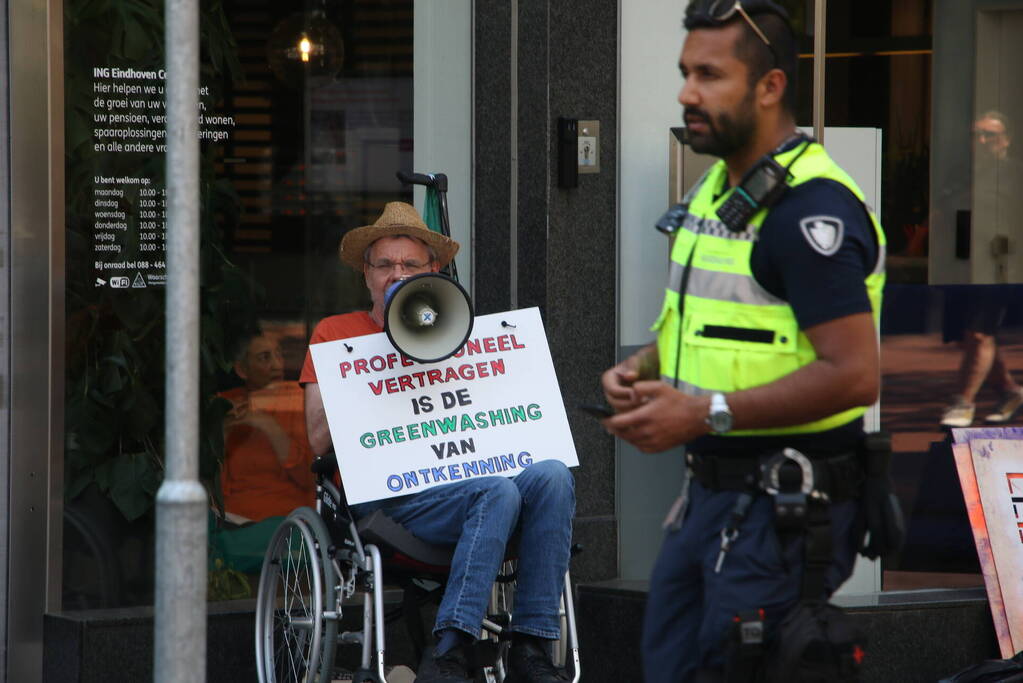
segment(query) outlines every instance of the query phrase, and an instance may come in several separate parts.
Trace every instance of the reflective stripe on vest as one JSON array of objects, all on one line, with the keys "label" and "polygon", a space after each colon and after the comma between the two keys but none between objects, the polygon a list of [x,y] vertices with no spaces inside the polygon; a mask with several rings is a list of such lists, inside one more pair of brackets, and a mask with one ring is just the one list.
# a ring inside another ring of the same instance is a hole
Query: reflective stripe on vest
[{"label": "reflective stripe on vest", "polygon": [[[704,395],[713,391],[731,392],[770,383],[816,360],[816,354],[787,303],[761,287],[752,276],[749,258],[768,210],[758,211],[742,232],[733,233],[717,218],[716,211],[727,199],[733,189],[714,200],[714,192],[724,186],[726,171],[724,162],[719,161],[709,170],[693,197],[672,249],[669,277],[661,313],[653,327],[658,333],[658,349],[662,379],[690,395]],[[813,142],[790,169],[789,186],[795,186],[812,179],[823,178],[842,183],[863,203],[864,195],[848,175],[833,162],[821,146]],[[844,425],[865,413],[865,407],[858,407],[805,424],[773,429],[739,430],[728,433],[735,436],[818,432]],[[884,276],[885,237],[877,218],[868,210],[878,243],[878,262],[865,280],[874,318],[878,325]],[[692,249],[692,268],[686,288],[681,344],[679,348],[679,287]],[[799,146],[774,157],[785,167],[803,148]]]}]

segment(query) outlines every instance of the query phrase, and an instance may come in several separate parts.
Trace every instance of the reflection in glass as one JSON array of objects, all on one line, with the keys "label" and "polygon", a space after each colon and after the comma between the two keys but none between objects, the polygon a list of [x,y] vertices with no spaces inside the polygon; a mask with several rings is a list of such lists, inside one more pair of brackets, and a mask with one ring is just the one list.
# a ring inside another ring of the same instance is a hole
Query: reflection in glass
[{"label": "reflection in glass", "polygon": [[258,521],[274,516],[285,516],[297,507],[313,505],[315,485],[310,468],[312,457],[306,434],[302,390],[295,381],[284,381],[283,357],[277,340],[264,334],[244,336],[239,344],[234,366],[235,373],[245,384],[222,392],[217,395],[231,402],[231,408],[224,420],[225,450],[221,481],[225,514],[234,523]]},{"label": "reflection in glass", "polygon": [[1020,254],[1013,260],[1010,255],[1020,246],[1023,229],[1023,163],[1019,156],[1019,150],[1013,146],[1013,137],[1008,116],[998,110],[990,110],[981,114],[973,124],[973,158],[972,247],[979,250],[978,257],[989,261],[987,275],[974,270],[974,276],[982,281],[998,283],[1019,282],[1023,277],[1023,269],[1019,268]]},{"label": "reflection in glass", "polygon": [[[1018,309],[1023,298],[1023,285],[978,285],[973,287],[947,288],[946,293],[946,309],[951,320],[958,314],[961,328],[946,336],[959,341],[962,352],[954,388],[949,394],[951,399],[941,418],[941,425],[950,428],[971,426],[983,416],[983,423],[1000,426],[1011,421],[1023,405],[1023,388],[1014,379],[1011,366],[1012,359],[999,338],[1007,333],[1001,328],[1008,315]],[[986,415],[978,414],[977,395],[985,385],[996,395],[997,401],[990,406]]]},{"label": "reflection in glass", "polygon": [[[1023,423],[1014,405],[1023,366],[1023,293],[1002,284],[1023,281],[1021,246],[1023,218],[1018,208],[1023,182],[1012,167],[1013,121],[1023,116],[1023,99],[1017,86],[1018,74],[1004,65],[1023,63],[1023,8],[988,10],[982,3],[957,0],[908,0],[896,3],[859,3],[848,0],[828,1],[826,118],[829,126],[865,126],[881,128],[883,164],[880,211],[888,242],[887,282],[881,326],[882,372],[881,427],[893,433],[893,474],[910,530],[902,556],[884,564],[883,588],[894,589],[982,584],[975,550],[951,454],[947,431],[953,424],[990,425]],[[1005,115],[1007,138],[976,133],[976,128],[991,108]],[[980,143],[1003,143],[1004,161]],[[960,402],[972,404],[972,411],[950,414],[945,411]],[[809,49],[805,49],[803,75],[809,80]],[[809,121],[809,108],[803,105],[803,120]]]},{"label": "reflection in glass", "polygon": [[[65,454],[64,468],[65,504],[64,603],[67,608],[107,607],[152,601],[154,498],[164,473],[164,346],[165,250],[163,17],[160,7],[117,1],[102,3],[70,0],[64,4],[65,22],[66,265]],[[247,278],[225,256],[223,228],[237,211],[237,196],[212,178],[221,149],[215,142],[233,133],[233,118],[219,109],[224,85],[241,74],[221,4],[202,3],[202,50],[216,56],[203,69],[201,93],[201,234],[203,294],[202,381],[209,387],[220,368],[227,366],[223,329],[209,321],[227,318],[246,305]],[[212,437],[200,440],[200,473],[210,482],[215,475],[222,450],[218,427]],[[210,396],[198,407],[204,429],[220,424],[222,417]]]},{"label": "reflection in glass", "polygon": [[935,66],[933,114],[934,118],[932,181],[930,282],[937,284],[1002,284],[1023,282],[1023,199],[1020,149],[1014,143],[1023,111],[1023,95],[1017,86],[1018,74],[1014,66],[1023,63],[1023,5],[1013,3],[992,7],[983,3],[934,0],[934,42],[948,47],[935,54]]},{"label": "reflection in glass", "polygon": [[[260,0],[202,2],[201,186],[202,374],[200,474],[210,493],[211,600],[252,594],[245,575],[256,574],[269,534],[262,532],[274,519],[311,499],[301,391],[296,382],[312,325],[325,315],[363,307],[368,303],[360,276],[338,263],[337,247],[345,231],[371,221],[387,201],[412,199],[393,174],[412,167],[412,0],[315,0],[297,5]],[[152,602],[153,499],[163,475],[164,316],[163,199],[163,11],[146,3],[65,1],[67,289],[64,605],[67,610],[144,604]],[[243,358],[234,353],[249,330],[258,330]],[[248,356],[258,348],[270,354],[266,363]],[[288,44],[277,52],[272,42],[287,35]]]},{"label": "reflection in glass", "polygon": [[977,556],[951,454],[951,427],[1023,425],[1017,381],[1023,374],[1023,286],[997,285],[930,286],[893,284],[886,288],[882,325],[882,369],[881,426],[893,434],[893,474],[907,520],[909,536],[901,557],[885,566],[885,589],[982,585]]}]

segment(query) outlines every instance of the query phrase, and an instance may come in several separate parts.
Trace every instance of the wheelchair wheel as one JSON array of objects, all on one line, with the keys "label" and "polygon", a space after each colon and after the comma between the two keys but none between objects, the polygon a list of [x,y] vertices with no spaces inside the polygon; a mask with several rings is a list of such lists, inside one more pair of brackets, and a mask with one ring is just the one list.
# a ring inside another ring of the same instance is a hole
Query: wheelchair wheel
[{"label": "wheelchair wheel", "polygon": [[300,508],[283,521],[270,541],[261,571],[256,608],[256,651],[258,676],[261,683],[327,683],[330,679],[336,642],[337,621],[324,618],[324,610],[335,610],[335,578],[329,558],[329,543],[325,526],[316,513],[307,508]]}]

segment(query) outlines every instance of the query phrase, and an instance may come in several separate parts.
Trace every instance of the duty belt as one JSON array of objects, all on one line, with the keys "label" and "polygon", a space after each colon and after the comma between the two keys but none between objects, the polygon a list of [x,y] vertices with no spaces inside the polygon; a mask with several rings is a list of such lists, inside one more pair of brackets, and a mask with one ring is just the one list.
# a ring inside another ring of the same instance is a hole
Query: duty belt
[{"label": "duty belt", "polygon": [[[764,466],[772,461],[776,462],[781,451],[773,451],[752,456],[712,455],[708,454],[688,453],[686,457],[694,479],[705,488],[716,491],[749,491],[753,489],[769,487],[771,482],[764,482],[765,470]],[[859,497],[864,477],[863,467],[857,452],[849,452],[827,455],[808,454],[807,459],[812,470],[813,488],[827,495],[831,502],[840,502]]]}]

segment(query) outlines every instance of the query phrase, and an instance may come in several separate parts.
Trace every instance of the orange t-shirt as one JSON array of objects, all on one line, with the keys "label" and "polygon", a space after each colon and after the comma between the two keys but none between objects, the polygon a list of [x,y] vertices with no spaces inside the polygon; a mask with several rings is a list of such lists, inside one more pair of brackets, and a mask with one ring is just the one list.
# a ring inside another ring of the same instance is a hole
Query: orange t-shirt
[{"label": "orange t-shirt", "polygon": [[[320,321],[315,327],[310,340],[310,344],[332,341],[378,333],[384,329],[377,325],[370,316],[368,312],[361,311],[327,317]],[[317,379],[310,351],[307,352],[299,380],[299,384],[316,383]]]},{"label": "orange t-shirt", "polygon": [[310,468],[312,456],[306,431],[302,390],[295,382],[278,382],[253,392],[240,387],[217,394],[235,404],[248,401],[248,411],[262,413],[261,419],[273,419],[288,438],[288,454],[282,465],[267,433],[256,425],[243,422],[229,427],[225,435],[225,458],[221,473],[221,485],[226,511],[257,521],[273,516],[286,516],[297,507],[313,505],[315,500],[315,480]]}]

